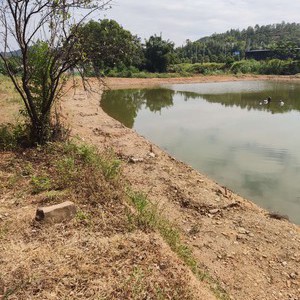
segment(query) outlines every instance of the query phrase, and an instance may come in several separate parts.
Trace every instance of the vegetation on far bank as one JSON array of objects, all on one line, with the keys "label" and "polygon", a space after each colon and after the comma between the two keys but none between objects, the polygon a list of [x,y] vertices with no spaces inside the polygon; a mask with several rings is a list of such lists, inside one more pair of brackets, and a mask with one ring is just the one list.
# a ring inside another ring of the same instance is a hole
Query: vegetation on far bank
[{"label": "vegetation on far bank", "polygon": [[[87,17],[96,10],[100,11],[107,9],[111,1],[75,1],[76,5],[71,3],[65,5],[64,1],[59,1],[53,6],[47,5],[47,1],[26,2],[24,6],[20,6],[17,2],[6,0],[1,5],[1,20],[5,28],[3,35],[3,48],[0,52],[0,73],[9,76],[24,105],[23,114],[26,119],[28,144],[43,144],[64,135],[64,130],[60,125],[58,116],[54,111],[55,104],[63,95],[66,84],[72,74],[77,73],[82,77],[83,83],[88,89],[86,77],[91,76],[101,77],[105,76],[112,77],[159,78],[192,76],[196,74],[210,75],[233,74],[262,74],[293,75],[299,73],[300,67],[297,43],[283,40],[278,41],[268,40],[268,45],[273,49],[271,57],[262,61],[244,60],[245,56],[235,42],[234,38],[228,38],[223,50],[224,39],[209,39],[205,41],[203,46],[200,41],[193,43],[187,40],[187,45],[175,48],[175,44],[171,41],[163,39],[162,35],[153,35],[142,43],[140,38],[125,29],[114,20],[104,19],[98,22],[93,20],[85,23]],[[77,21],[75,17],[74,5],[77,9],[83,9],[87,12]],[[44,16],[37,24],[34,17],[37,12]],[[49,37],[39,38],[45,29],[49,29]],[[12,40],[15,40],[18,50],[11,51],[12,47],[16,47]],[[283,32],[288,25],[282,24],[280,28]],[[261,27],[256,27],[255,31],[261,31]],[[295,31],[299,26],[290,27]],[[232,45],[227,49],[226,44]],[[59,10],[65,11],[62,15]]]},{"label": "vegetation on far bank", "polygon": [[243,60],[230,63],[193,63],[195,64],[187,63],[169,65],[165,73],[155,73],[144,71],[140,71],[135,67],[120,69],[116,68],[109,70],[105,76],[110,77],[137,78],[166,78],[187,77],[199,75],[237,75],[241,74],[264,75],[295,75],[300,73],[300,61],[290,60],[271,59],[263,61],[249,60]]}]

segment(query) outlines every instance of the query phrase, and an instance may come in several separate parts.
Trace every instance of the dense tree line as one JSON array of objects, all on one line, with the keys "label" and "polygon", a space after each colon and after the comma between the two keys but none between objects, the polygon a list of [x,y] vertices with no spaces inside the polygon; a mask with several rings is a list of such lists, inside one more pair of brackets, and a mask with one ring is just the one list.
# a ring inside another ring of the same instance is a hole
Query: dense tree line
[{"label": "dense tree line", "polygon": [[[124,28],[114,20],[105,19],[98,22],[93,20],[81,25],[79,29],[78,47],[83,51],[85,59],[81,62],[81,71],[88,75],[128,76],[142,71],[160,73],[167,72],[208,73],[218,71],[230,70],[233,63],[244,59],[246,50],[269,49],[278,54],[278,58],[283,56],[298,60],[299,52],[294,50],[300,46],[300,23],[284,23],[250,27],[242,30],[232,29],[220,34],[216,34],[193,41],[187,40],[185,45],[175,48],[174,43],[159,36],[155,35],[144,41]],[[14,54],[10,62],[12,72],[18,72],[19,68],[18,57]],[[197,64],[191,67],[180,66],[180,64]],[[0,72],[5,74],[5,69],[0,63]],[[248,64],[242,63],[243,69],[248,69]],[[283,74],[288,72],[284,69]]]},{"label": "dense tree line", "polygon": [[255,25],[254,27],[250,26],[246,29],[241,30],[237,29],[231,29],[224,33],[211,35],[211,36],[202,38],[194,42],[187,40],[185,45],[177,49],[178,56],[182,62],[187,62],[191,63],[200,62],[231,62],[245,58],[245,51],[248,50],[270,49],[280,51],[291,51],[300,46],[300,24],[296,23],[287,23],[283,22],[279,24],[263,25],[264,26]]},{"label": "dense tree line", "polygon": [[270,49],[274,51],[293,58],[297,58],[296,52],[293,54],[294,49],[300,46],[300,24],[292,23],[284,23],[260,26],[258,25],[241,30],[237,29],[232,29],[220,34],[216,34],[193,41],[187,40],[185,45],[177,48],[174,45],[171,41],[165,40],[160,36],[154,35],[143,43],[137,36],[133,36],[130,32],[124,29],[116,22],[112,20],[104,20],[100,22],[91,21],[83,26],[82,30],[84,34],[84,43],[87,55],[95,72],[98,73],[100,69],[107,74],[113,69],[121,70],[125,68],[134,68],[140,71],[145,70],[151,72],[165,72],[170,69],[169,64],[190,63],[224,63],[231,64],[235,61],[244,60],[246,50],[257,49]]}]

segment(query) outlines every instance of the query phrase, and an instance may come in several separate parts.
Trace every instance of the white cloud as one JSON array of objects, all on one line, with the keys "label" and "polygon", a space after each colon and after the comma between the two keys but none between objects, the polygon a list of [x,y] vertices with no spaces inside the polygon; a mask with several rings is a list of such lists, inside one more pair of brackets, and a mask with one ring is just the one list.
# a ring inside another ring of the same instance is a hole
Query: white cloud
[{"label": "white cloud", "polygon": [[300,22],[299,12],[300,10],[300,1],[290,0],[252,0],[189,0],[185,1],[171,0],[153,0],[148,2],[139,0],[115,0],[112,9],[106,12],[106,17],[114,19],[133,33],[143,38],[148,38],[150,35],[162,33],[164,38],[172,40],[178,45],[184,44],[186,39],[195,40],[202,37],[216,32],[220,33],[233,28],[238,28],[243,29],[257,24],[262,25],[274,23],[281,23],[281,21],[292,22]]}]

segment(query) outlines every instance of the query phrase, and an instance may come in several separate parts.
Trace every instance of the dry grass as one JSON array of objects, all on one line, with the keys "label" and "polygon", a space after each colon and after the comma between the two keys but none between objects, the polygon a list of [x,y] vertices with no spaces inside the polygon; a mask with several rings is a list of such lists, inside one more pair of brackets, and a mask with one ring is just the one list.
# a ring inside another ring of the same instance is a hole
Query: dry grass
[{"label": "dry grass", "polygon": [[19,95],[15,89],[14,88],[12,83],[9,78],[4,76],[0,75],[0,103],[1,119],[1,123],[15,123],[17,118],[19,117],[19,110],[21,106],[21,99]]},{"label": "dry grass", "polygon": [[[100,156],[90,147],[55,143],[44,148],[27,150],[20,152],[0,152],[0,279],[6,284],[4,299],[157,299],[199,299],[195,294],[195,286],[190,283],[192,276],[190,271],[176,256],[156,233],[148,230],[142,231],[142,227],[132,226],[132,214],[127,202],[123,184],[120,177],[120,163],[109,150]],[[74,201],[78,208],[77,216],[72,221],[51,226],[42,225],[33,220],[37,205],[53,204],[65,200]]]}]

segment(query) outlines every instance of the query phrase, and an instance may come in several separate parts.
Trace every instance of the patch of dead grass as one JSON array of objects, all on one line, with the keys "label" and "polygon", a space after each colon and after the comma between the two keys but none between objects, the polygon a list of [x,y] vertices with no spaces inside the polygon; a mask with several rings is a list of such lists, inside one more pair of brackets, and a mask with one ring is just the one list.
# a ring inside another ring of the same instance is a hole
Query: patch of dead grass
[{"label": "patch of dead grass", "polygon": [[5,76],[0,76],[0,101],[1,119],[1,123],[6,123],[10,122],[15,123],[16,120],[18,116],[20,107],[21,107],[21,99],[19,95],[13,86],[13,85],[9,78]]},{"label": "patch of dead grass", "polygon": [[[200,289],[192,281],[193,276],[190,271],[176,256],[158,235],[152,231],[142,232],[139,227],[132,227],[128,217],[131,213],[125,198],[124,187],[120,175],[120,164],[109,151],[99,157],[91,149],[70,144],[51,144],[47,147],[25,150],[21,152],[0,152],[0,266],[0,278],[4,281],[6,289],[4,299],[157,299],[199,299]],[[78,210],[77,216],[70,222],[53,225],[43,225],[33,220],[37,205],[53,204],[70,199],[77,204]],[[47,178],[49,184],[45,186],[37,182],[33,183],[33,178]],[[38,191],[35,184],[43,186]]]}]

